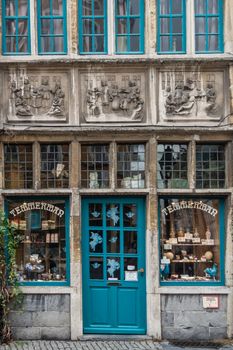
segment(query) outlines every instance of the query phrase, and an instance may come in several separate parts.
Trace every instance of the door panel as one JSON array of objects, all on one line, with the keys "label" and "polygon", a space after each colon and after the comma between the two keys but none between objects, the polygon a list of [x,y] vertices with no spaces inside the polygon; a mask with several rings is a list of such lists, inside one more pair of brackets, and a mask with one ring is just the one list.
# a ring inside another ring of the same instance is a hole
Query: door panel
[{"label": "door panel", "polygon": [[82,228],[83,282],[83,309],[84,333],[146,334],[146,307],[145,270],[145,202],[143,198],[135,197],[102,197],[98,198],[84,198],[82,204]]}]

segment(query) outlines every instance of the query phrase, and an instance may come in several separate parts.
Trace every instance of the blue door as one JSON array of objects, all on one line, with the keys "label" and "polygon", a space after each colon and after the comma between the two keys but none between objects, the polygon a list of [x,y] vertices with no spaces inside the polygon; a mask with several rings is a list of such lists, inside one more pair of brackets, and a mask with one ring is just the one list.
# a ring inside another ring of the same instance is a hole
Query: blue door
[{"label": "blue door", "polygon": [[143,198],[135,197],[96,197],[94,198],[84,198],[82,204],[82,241],[83,263],[83,311],[84,333],[133,334],[146,334],[146,299],[145,276],[145,202]]}]

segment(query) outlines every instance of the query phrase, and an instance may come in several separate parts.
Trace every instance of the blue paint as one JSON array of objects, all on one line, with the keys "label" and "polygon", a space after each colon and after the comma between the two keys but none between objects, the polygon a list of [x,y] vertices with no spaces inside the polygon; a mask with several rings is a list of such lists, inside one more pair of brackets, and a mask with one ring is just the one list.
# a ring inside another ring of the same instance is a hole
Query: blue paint
[{"label": "blue paint", "polygon": [[[115,22],[116,44],[116,54],[144,54],[144,34],[145,26],[144,11],[145,13],[144,6],[144,0],[139,0],[139,14],[132,14],[130,10],[131,0],[125,0],[126,6],[126,11],[124,14],[120,14],[117,12],[119,0],[115,0]],[[131,22],[138,19],[139,23],[139,29],[137,33],[131,33]],[[134,37],[139,40],[138,50],[133,49],[131,41]],[[126,32],[122,33],[119,32],[120,22],[122,21],[126,22]],[[118,41],[121,37],[124,42],[125,48],[121,48],[118,44]]]},{"label": "blue paint", "polygon": [[[38,54],[43,55],[60,55],[67,54],[67,23],[66,4],[66,0],[62,0],[62,14],[58,15],[54,13],[53,4],[53,0],[49,0],[49,4],[50,8],[48,13],[50,14],[42,15],[42,11],[41,4],[42,0],[37,0],[37,5],[38,37]],[[62,33],[55,33],[55,24],[54,26],[55,21],[62,21]],[[60,38],[62,40],[63,50],[58,51],[55,46],[55,42],[56,38]],[[43,34],[42,29],[42,24],[45,19],[47,24],[49,21],[49,33]],[[49,43],[47,51],[45,51],[42,46],[42,38],[47,38]]]},{"label": "blue paint", "polygon": [[[83,259],[82,263],[83,289],[83,311],[84,333],[128,334],[146,334],[146,273],[142,274],[138,273],[138,281],[125,281],[125,270],[127,265],[133,264],[132,259],[138,258],[137,269],[141,268],[145,268],[145,202],[144,198],[138,197],[100,197],[87,197],[82,200],[82,253]],[[136,204],[137,215],[136,227],[123,227],[124,222],[123,207],[130,204]],[[125,253],[124,248],[124,231],[131,232],[138,231],[137,252]],[[103,241],[103,248],[100,253],[90,251],[89,246],[89,240],[90,232],[95,230],[102,231]],[[92,212],[89,211],[89,204],[102,204],[102,214],[103,222],[101,226],[89,226],[89,217],[92,217]],[[109,241],[107,232],[119,230],[119,253],[109,252]],[[119,213],[119,221],[116,229],[111,221],[111,226],[106,226],[109,221],[107,213],[110,204],[114,207],[118,207]],[[101,263],[103,267],[103,273],[102,278],[95,279],[91,279],[91,268],[100,269]],[[131,259],[126,262],[126,258]]]},{"label": "blue paint", "polygon": [[[157,15],[158,20],[157,35],[157,48],[158,54],[185,54],[186,52],[186,0],[181,0],[182,8],[182,9],[181,13],[173,13],[172,10],[172,4],[173,0],[169,0],[169,11],[166,13],[161,13],[161,0],[157,0],[157,9],[158,17]],[[179,33],[174,33],[173,30],[173,20],[175,19],[181,19],[182,23],[182,31]],[[173,48],[173,39],[178,36],[182,38],[181,50]],[[161,23],[163,19],[168,21],[169,25],[169,27],[168,32],[164,33],[161,33]],[[162,47],[161,42],[162,38],[168,38],[168,49],[163,51]]]},{"label": "blue paint", "polygon": [[[18,0],[14,0],[15,10],[15,14],[13,15],[6,15],[6,0],[3,0],[2,3],[2,51],[3,55],[29,55],[31,52],[30,28],[30,2],[31,1],[27,0],[27,3],[28,11],[26,16],[21,16],[19,15]],[[7,37],[15,38],[16,39],[16,43],[15,50],[13,51],[8,51],[7,49],[7,45],[6,41]],[[7,32],[7,20],[14,20],[15,22],[15,35],[8,35]],[[19,20],[23,20],[27,22],[27,35],[23,35],[19,33]],[[19,43],[19,39],[23,37],[26,38],[27,44],[27,50],[23,52],[20,51]]]}]

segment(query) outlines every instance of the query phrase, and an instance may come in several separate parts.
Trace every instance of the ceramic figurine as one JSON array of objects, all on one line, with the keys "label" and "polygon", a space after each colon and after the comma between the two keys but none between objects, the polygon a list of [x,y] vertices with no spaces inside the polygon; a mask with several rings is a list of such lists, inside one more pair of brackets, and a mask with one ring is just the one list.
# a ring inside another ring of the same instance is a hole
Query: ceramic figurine
[{"label": "ceramic figurine", "polygon": [[175,231],[173,226],[172,225],[170,232],[170,238],[175,238],[176,236]]},{"label": "ceramic figurine", "polygon": [[217,274],[217,265],[215,262],[212,267],[208,268],[207,267],[204,271],[206,275],[206,277],[210,277],[214,279],[214,281]]},{"label": "ceramic figurine", "polygon": [[211,260],[213,257],[213,253],[210,251],[206,251],[204,255],[205,256],[207,260]]},{"label": "ceramic figurine", "polygon": [[207,226],[207,229],[205,235],[206,233],[206,240],[210,240],[211,238],[211,234],[209,226]]},{"label": "ceramic figurine", "polygon": [[182,227],[181,226],[178,232],[178,237],[184,237],[184,232]]},{"label": "ceramic figurine", "polygon": [[160,269],[161,278],[164,279],[166,279],[168,276],[170,272],[170,264],[161,264]]},{"label": "ceramic figurine", "polygon": [[200,237],[198,232],[197,227],[195,227],[194,234],[194,238],[199,238]]}]

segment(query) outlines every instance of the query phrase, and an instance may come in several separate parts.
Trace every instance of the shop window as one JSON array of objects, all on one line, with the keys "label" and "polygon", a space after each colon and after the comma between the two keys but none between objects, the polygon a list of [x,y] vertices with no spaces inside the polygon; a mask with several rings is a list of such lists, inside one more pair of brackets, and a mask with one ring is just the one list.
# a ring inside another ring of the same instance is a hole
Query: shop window
[{"label": "shop window", "polygon": [[222,0],[195,0],[195,39],[196,53],[208,53],[223,52],[223,20],[222,11],[223,13],[222,5],[223,7]]},{"label": "shop window", "polygon": [[196,188],[225,188],[225,149],[224,145],[196,145]]},{"label": "shop window", "polygon": [[3,54],[8,55],[21,55],[30,54],[30,8],[29,10],[30,0],[2,0],[3,22],[3,38],[2,42],[3,48]]},{"label": "shop window", "polygon": [[67,44],[66,21],[66,0],[38,0],[38,43],[39,47],[38,48],[39,54],[67,54]]},{"label": "shop window", "polygon": [[185,17],[186,8],[185,4],[186,0],[158,0],[158,53],[185,53],[185,43],[186,37],[185,28],[186,24]]},{"label": "shop window", "polygon": [[41,188],[69,188],[69,144],[45,144],[41,146]]},{"label": "shop window", "polygon": [[160,228],[161,234],[160,241],[161,265],[160,270],[161,280],[161,284],[182,283],[193,283],[196,285],[199,283],[216,283],[223,284],[224,272],[223,274],[224,264],[224,207],[223,200],[219,199],[195,198],[160,198]]},{"label": "shop window", "polygon": [[123,188],[134,188],[136,189],[145,187],[145,144],[118,144],[117,147],[117,186]]},{"label": "shop window", "polygon": [[119,55],[119,53],[144,53],[144,0],[115,0],[116,7],[115,12],[116,16],[115,20],[116,42],[116,51]]},{"label": "shop window", "polygon": [[78,1],[79,5],[79,45],[81,54],[107,54],[107,0],[82,0]]},{"label": "shop window", "polygon": [[158,188],[188,188],[188,166],[187,159],[188,149],[188,145],[184,144],[159,144],[157,150],[157,182]]},{"label": "shop window", "polygon": [[4,144],[4,164],[5,184],[5,188],[10,189],[18,189],[22,188],[29,189],[33,187],[33,170],[32,149],[32,145],[28,144]]},{"label": "shop window", "polygon": [[18,231],[21,238],[21,242],[17,251],[16,260],[17,273],[19,282],[26,282],[37,283],[46,282],[51,284],[52,282],[61,283],[67,283],[69,279],[69,268],[67,264],[69,252],[69,246],[68,242],[69,232],[68,222],[69,218],[68,209],[68,201],[62,198],[58,199],[37,198],[28,200],[23,198],[17,200],[12,198],[6,201],[6,207],[8,216],[10,221]]},{"label": "shop window", "polygon": [[93,188],[91,189],[105,188],[109,187],[109,145],[101,145],[95,144],[97,145],[81,145],[81,186],[84,188]]}]

